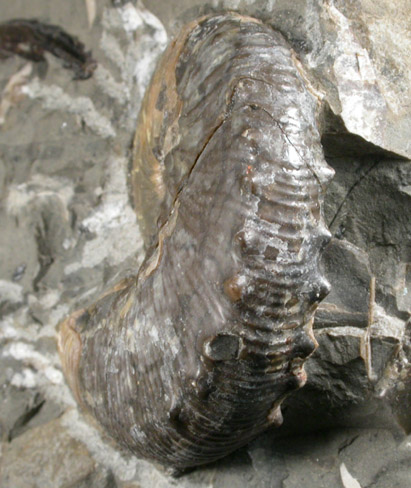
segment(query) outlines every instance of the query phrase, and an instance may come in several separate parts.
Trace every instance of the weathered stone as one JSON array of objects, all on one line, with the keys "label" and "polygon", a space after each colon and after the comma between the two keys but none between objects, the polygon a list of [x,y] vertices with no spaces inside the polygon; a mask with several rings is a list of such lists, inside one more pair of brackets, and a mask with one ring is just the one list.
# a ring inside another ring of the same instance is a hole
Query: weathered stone
[{"label": "weathered stone", "polygon": [[[346,429],[319,433],[314,436],[296,438],[293,444],[286,441],[280,441],[278,446],[284,454],[289,475],[283,484],[283,488],[300,488],[301,486],[332,487],[342,486],[339,471],[340,465],[344,463],[352,476],[359,481],[361,487],[374,486],[381,488],[391,488],[395,486],[399,488],[406,488],[408,483],[405,474],[410,465],[409,460],[409,449],[399,443],[391,432],[383,430]],[[390,479],[395,480],[395,484],[385,484]]]},{"label": "weathered stone", "polygon": [[9,281],[4,280],[0,280],[0,316],[4,315],[13,311],[20,307],[23,302],[23,291],[22,287],[18,284],[13,283]]},{"label": "weathered stone", "polygon": [[407,262],[408,263],[401,263],[398,268],[397,277],[395,283],[396,292],[397,306],[400,311],[407,312],[409,313],[411,309],[411,263]]},{"label": "weathered stone", "polygon": [[[336,171],[335,177],[329,189],[325,204],[326,219],[335,237],[346,240],[367,254],[372,274],[376,277],[376,300],[389,314],[406,319],[410,311],[404,310],[404,301],[400,311],[397,303],[399,295],[407,299],[406,277],[405,273],[410,254],[411,221],[405,210],[410,206],[410,197],[399,189],[411,180],[411,165],[407,162],[371,157],[363,157],[350,160],[346,158],[329,159],[329,161]],[[339,288],[341,283],[335,282],[333,288]]]},{"label": "weathered stone", "polygon": [[0,479],[2,488],[27,488],[31,487],[58,488],[74,487],[80,482],[91,476],[95,468],[95,464],[84,445],[72,438],[67,430],[61,426],[61,421],[57,419],[41,426],[31,429],[15,439],[9,444],[3,444]]},{"label": "weathered stone", "polygon": [[350,326],[363,327],[367,326],[368,302],[368,292],[371,276],[371,272],[367,254],[363,251],[347,241],[333,238],[325,252],[322,260],[326,276],[331,285],[331,292],[320,305],[316,315],[315,328],[331,326]]},{"label": "weathered stone", "polygon": [[[286,403],[284,430],[298,431],[299,428],[308,431],[336,425],[354,426],[363,425],[383,425],[395,428],[401,427],[408,433],[411,419],[410,410],[402,407],[407,401],[410,389],[409,382],[403,384],[403,378],[408,378],[409,370],[406,359],[409,354],[406,324],[398,319],[386,315],[377,307],[374,323],[365,329],[349,326],[343,323],[338,327],[323,328],[316,331],[316,336],[319,347],[307,363],[306,368],[308,376],[307,385],[292,398],[288,399]],[[304,415],[305,420],[303,426],[297,422]]]},{"label": "weathered stone", "polygon": [[9,386],[3,383],[3,387],[0,399],[0,437],[3,441],[14,437],[29,420],[41,409],[44,403],[44,397],[37,391],[19,389],[13,386]]}]

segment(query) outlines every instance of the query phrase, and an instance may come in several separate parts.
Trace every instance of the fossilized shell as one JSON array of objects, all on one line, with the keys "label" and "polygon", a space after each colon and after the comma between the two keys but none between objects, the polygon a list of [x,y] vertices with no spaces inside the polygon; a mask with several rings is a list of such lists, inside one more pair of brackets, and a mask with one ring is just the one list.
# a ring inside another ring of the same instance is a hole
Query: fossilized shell
[{"label": "fossilized shell", "polygon": [[328,291],[328,285],[319,270],[319,256],[329,238],[320,210],[325,186],[333,173],[324,160],[315,118],[318,101],[312,94],[290,47],[279,33],[255,19],[230,13],[202,18],[186,26],[165,52],[146,95],[135,139],[135,156],[132,179],[136,207],[148,251],[137,277],[123,282],[87,309],[68,318],[61,326],[60,349],[66,376],[77,399],[116,440],[136,454],[172,467],[184,468],[210,462],[242,446],[271,425],[281,423],[280,404],[289,393],[305,384],[304,361],[317,346],[311,330],[315,308]]}]

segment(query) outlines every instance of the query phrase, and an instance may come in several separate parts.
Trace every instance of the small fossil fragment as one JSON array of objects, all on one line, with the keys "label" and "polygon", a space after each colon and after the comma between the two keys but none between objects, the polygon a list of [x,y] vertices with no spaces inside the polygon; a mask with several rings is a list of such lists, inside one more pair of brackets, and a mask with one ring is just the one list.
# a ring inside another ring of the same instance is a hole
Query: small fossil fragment
[{"label": "small fossil fragment", "polygon": [[45,61],[44,52],[47,51],[64,61],[64,67],[73,70],[75,74],[75,79],[86,79],[90,77],[97,66],[96,62],[92,57],[90,51],[85,51],[85,46],[77,39],[66,32],[58,26],[43,23],[33,19],[14,19],[0,24],[0,58],[6,58],[15,54],[32,61]]},{"label": "small fossil fragment", "polygon": [[0,99],[0,127],[5,123],[7,114],[12,106],[17,104],[19,100],[23,98],[22,89],[27,83],[32,71],[32,63],[27,63],[18,71],[11,76],[2,93]]},{"label": "small fossil fragment", "polygon": [[158,67],[144,101],[136,134],[132,178],[135,206],[147,248],[147,256],[137,276],[120,283],[90,307],[76,312],[61,324],[59,348],[66,377],[78,401],[120,443],[139,456],[180,469],[211,462],[246,444],[271,425],[282,423],[280,405],[287,395],[305,383],[304,361],[317,346],[312,333],[313,316],[319,302],[327,295],[329,286],[319,271],[319,258],[330,237],[320,210],[325,188],[333,173],[325,162],[316,123],[317,99],[311,93],[284,37],[256,19],[229,13],[204,17],[186,25],[166,51]]}]

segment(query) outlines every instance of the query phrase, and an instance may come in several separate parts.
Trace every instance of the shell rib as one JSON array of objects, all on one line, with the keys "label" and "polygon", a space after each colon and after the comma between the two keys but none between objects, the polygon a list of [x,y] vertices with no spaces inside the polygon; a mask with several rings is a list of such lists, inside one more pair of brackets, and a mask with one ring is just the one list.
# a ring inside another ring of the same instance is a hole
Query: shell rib
[{"label": "shell rib", "polygon": [[147,256],[137,277],[121,283],[92,306],[68,318],[61,326],[60,350],[68,381],[78,401],[117,441],[137,455],[180,469],[214,461],[243,445],[271,425],[281,423],[280,404],[289,393],[305,384],[304,361],[317,346],[311,330],[314,312],[320,300],[328,293],[328,285],[319,270],[319,257],[330,237],[320,212],[325,187],[333,172],[325,163],[315,118],[318,101],[309,91],[297,65],[292,50],[281,35],[255,19],[233,14],[204,17],[186,26],[165,52],[146,95],[135,139],[135,153],[132,180],[136,209],[147,247]]}]

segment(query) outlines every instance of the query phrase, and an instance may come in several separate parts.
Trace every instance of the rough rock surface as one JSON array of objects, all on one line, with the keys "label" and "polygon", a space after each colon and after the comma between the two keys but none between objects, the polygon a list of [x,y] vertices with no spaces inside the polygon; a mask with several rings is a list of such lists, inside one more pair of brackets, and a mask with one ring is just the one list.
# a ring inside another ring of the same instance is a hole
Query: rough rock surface
[{"label": "rough rock surface", "polygon": [[[60,25],[83,40],[99,63],[91,80],[75,82],[54,58],[24,70],[26,78],[0,126],[0,437],[1,443],[0,486],[129,487],[207,486],[310,487],[344,486],[341,476],[342,462],[361,487],[406,487],[410,486],[411,443],[404,433],[411,430],[410,335],[411,282],[410,247],[411,222],[408,216],[411,195],[410,146],[410,15],[407,1],[277,0],[176,0],[150,2],[151,14],[138,2],[98,2],[95,22],[89,26],[85,1],[33,0],[28,10],[26,2],[10,2],[1,8],[0,21],[21,17],[34,17]],[[181,24],[201,13],[229,8],[261,18],[280,30],[292,44],[324,99],[323,140],[328,162],[337,171],[325,201],[325,216],[334,237],[324,259],[324,268],[334,288],[318,311],[315,327],[319,347],[306,366],[309,380],[305,388],[289,399],[284,411],[283,428],[268,432],[247,447],[222,460],[176,480],[147,463],[121,452],[80,416],[62,375],[56,351],[55,326],[70,310],[89,302],[111,283],[136,269],[141,260],[142,245],[127,186],[129,151],[139,106],[157,57]],[[12,76],[28,64],[23,60],[11,57],[1,63],[0,86],[2,93]],[[375,301],[369,299],[372,276],[376,278]]]},{"label": "rough rock surface", "polygon": [[56,419],[37,427],[33,428],[15,438],[5,448],[2,454],[1,473],[2,487],[7,488],[24,488],[32,487],[34,479],[37,486],[41,486],[45,488],[74,487],[78,488],[82,486],[87,487],[100,488],[112,486],[112,475],[102,467],[98,467],[84,444],[74,439],[69,433],[68,427],[62,427],[62,419]]}]

